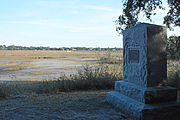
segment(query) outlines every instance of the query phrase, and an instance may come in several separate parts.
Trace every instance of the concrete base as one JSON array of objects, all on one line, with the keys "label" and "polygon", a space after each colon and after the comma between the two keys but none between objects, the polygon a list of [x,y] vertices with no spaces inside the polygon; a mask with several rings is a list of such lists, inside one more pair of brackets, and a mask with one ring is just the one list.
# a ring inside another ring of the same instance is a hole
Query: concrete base
[{"label": "concrete base", "polygon": [[119,109],[123,112],[127,114],[133,118],[133,119],[138,120],[179,120],[180,118],[180,101],[170,102],[161,103],[157,104],[145,104],[141,102],[139,102],[118,92],[117,91],[107,92],[107,101],[115,107]]}]

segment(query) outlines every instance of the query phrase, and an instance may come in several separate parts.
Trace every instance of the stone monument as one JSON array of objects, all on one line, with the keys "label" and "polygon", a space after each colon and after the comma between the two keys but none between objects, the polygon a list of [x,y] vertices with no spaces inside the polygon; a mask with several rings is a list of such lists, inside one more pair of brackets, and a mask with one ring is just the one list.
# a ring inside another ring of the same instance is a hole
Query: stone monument
[{"label": "stone monument", "polygon": [[163,86],[163,81],[167,79],[167,58],[166,53],[167,35],[167,31],[166,27],[150,24],[142,23],[123,31],[123,80],[115,82],[115,91],[109,92],[107,94],[107,101],[111,104],[119,109],[123,112],[126,113],[134,119],[149,120],[167,120],[171,119],[171,120],[180,118],[180,103],[177,99],[177,90],[178,89],[166,86]]}]

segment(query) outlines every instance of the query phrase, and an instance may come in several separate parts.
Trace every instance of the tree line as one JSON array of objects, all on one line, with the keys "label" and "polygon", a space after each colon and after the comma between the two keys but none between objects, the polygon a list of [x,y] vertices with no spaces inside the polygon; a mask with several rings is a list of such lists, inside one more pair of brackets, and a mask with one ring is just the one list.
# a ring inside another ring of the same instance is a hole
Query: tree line
[{"label": "tree line", "polygon": [[[37,47],[29,46],[31,47],[20,46],[10,45],[8,46],[4,45],[0,45],[0,50],[48,50],[65,51],[84,51],[82,50],[87,51],[121,51],[124,49],[122,48],[102,48],[98,47],[96,48],[80,47],[62,47],[58,48],[52,47],[53,48],[49,47],[42,47],[44,46]],[[167,40],[168,44],[167,45],[167,52],[168,58],[175,59],[180,59],[180,36],[170,36]]]},{"label": "tree line", "polygon": [[115,48],[117,47],[113,48],[99,48],[101,47],[94,48],[88,47],[90,48],[86,47],[58,47],[60,48],[52,47],[45,47],[41,46],[37,47],[31,46],[30,47],[22,46],[10,45],[8,46],[4,45],[0,45],[0,50],[48,50],[63,51],[81,51],[79,50],[83,51],[81,50],[90,51],[109,51],[107,50],[114,51],[118,51],[123,49],[121,48]]}]

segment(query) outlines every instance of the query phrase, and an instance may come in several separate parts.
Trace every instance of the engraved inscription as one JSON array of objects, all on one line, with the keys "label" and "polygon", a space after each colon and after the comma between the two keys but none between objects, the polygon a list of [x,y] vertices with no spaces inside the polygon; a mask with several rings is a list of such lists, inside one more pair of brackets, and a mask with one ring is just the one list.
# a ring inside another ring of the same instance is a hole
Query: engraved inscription
[{"label": "engraved inscription", "polygon": [[128,63],[139,63],[139,49],[133,48],[128,48]]}]

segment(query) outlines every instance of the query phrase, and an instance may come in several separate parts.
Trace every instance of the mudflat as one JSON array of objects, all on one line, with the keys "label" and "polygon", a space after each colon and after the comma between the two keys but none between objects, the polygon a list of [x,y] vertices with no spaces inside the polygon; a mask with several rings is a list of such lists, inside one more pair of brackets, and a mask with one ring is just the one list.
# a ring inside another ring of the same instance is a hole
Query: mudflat
[{"label": "mudflat", "polygon": [[[39,50],[41,51],[33,50],[0,50],[0,81],[36,81],[48,79],[56,79],[64,75],[68,76],[69,75],[77,74],[78,70],[80,70],[82,66],[83,65],[87,63],[93,64],[91,63],[98,59],[99,59],[107,54],[106,52],[86,51],[73,51],[69,52],[63,51],[49,51]],[[114,53],[113,56],[114,56],[118,55]]]},{"label": "mudflat", "polygon": [[[74,64],[79,61],[72,61],[68,60],[64,61],[65,60],[48,59],[38,60],[26,63],[27,62],[21,62],[20,65],[27,64],[27,67],[22,68],[18,69],[18,65],[12,65],[0,66],[0,81],[29,81],[27,80],[36,81],[50,79],[56,79],[64,75],[70,75],[77,74],[78,69],[83,65],[79,64]],[[83,60],[78,60],[81,61]]]}]

